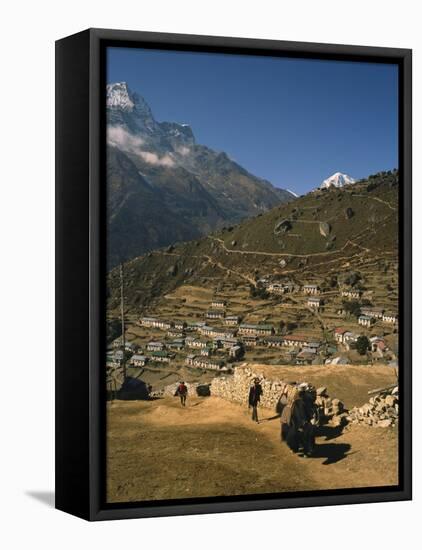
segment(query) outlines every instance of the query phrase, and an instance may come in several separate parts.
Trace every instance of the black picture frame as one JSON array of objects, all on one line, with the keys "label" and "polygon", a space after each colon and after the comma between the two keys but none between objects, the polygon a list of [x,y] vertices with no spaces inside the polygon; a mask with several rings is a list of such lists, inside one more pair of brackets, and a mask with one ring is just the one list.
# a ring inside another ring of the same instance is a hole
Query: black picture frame
[{"label": "black picture frame", "polygon": [[[315,506],[408,500],[412,498],[411,432],[412,428],[411,372],[412,292],[411,266],[412,92],[412,51],[404,49],[309,43],[97,29],[89,29],[56,42],[56,508],[88,520],[101,520]],[[359,61],[397,64],[399,68],[399,119],[400,291],[400,404],[399,436],[400,458],[399,485],[395,487],[315,491],[290,494],[163,501],[151,503],[106,504],[104,496],[105,466],[105,389],[102,361],[105,337],[105,217],[104,213],[105,155],[105,86],[104,53],[106,46],[130,47],[294,57],[330,60]]]}]

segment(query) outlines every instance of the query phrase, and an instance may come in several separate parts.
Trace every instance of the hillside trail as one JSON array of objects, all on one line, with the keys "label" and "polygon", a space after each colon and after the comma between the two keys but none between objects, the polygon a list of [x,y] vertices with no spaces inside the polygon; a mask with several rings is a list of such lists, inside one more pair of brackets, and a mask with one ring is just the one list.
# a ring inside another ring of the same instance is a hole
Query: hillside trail
[{"label": "hillside trail", "polygon": [[[186,490],[192,496],[244,493],[251,486],[251,493],[391,485],[397,483],[397,436],[392,431],[355,426],[341,434],[340,428],[326,427],[320,429],[313,458],[305,458],[293,453],[281,442],[279,417],[271,410],[259,408],[260,424],[252,422],[248,408],[216,397],[188,397],[187,407],[181,407],[178,398],[167,397],[151,401],[114,402],[108,407],[110,476],[109,492],[119,500],[146,489],[124,479],[133,471],[139,476],[139,471],[145,468],[151,479],[158,476],[160,480],[144,498],[172,498],[172,491]],[[173,490],[169,485],[168,475],[173,481]],[[144,441],[145,448],[139,449],[140,441]],[[119,469],[112,466],[119,459]]]},{"label": "hillside trail", "polygon": [[396,212],[397,208],[391,205],[389,202],[382,199],[378,197],[372,197],[365,195],[360,194],[356,194],[355,196],[365,198],[366,200],[370,199],[385,205],[386,206],[391,210]]},{"label": "hillside trail", "polygon": [[253,278],[248,275],[244,273],[241,273],[226,266],[216,259],[204,254],[203,257],[205,257],[210,264],[214,264],[217,266],[222,270],[232,275],[238,276],[240,278],[255,286],[256,286],[256,282]]},{"label": "hillside trail", "polygon": [[267,252],[261,251],[239,250],[235,250],[227,248],[224,241],[222,239],[209,235],[208,238],[219,243],[223,250],[227,253],[237,254],[244,255],[267,256],[272,257],[292,257],[305,258],[323,256],[328,256],[340,253],[344,250],[350,245],[364,249],[365,251],[369,251],[369,249],[362,247],[353,241],[347,240],[343,246],[337,250],[328,251],[311,253],[306,254],[292,253]]}]

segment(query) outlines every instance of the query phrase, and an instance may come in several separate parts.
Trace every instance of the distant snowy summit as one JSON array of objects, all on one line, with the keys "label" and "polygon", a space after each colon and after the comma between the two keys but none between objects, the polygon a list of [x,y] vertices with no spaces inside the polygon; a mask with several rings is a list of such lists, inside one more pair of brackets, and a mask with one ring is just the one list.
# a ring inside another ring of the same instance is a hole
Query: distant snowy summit
[{"label": "distant snowy summit", "polygon": [[320,186],[320,189],[325,189],[333,187],[339,188],[355,183],[356,181],[355,179],[343,173],[337,172],[328,178],[324,180]]}]

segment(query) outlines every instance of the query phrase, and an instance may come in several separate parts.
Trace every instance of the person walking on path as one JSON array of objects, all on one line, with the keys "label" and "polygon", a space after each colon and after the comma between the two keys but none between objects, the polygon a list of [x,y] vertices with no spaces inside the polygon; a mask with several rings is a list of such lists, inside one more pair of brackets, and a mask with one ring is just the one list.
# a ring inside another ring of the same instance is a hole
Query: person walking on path
[{"label": "person walking on path", "polygon": [[259,378],[255,378],[253,384],[250,388],[248,400],[249,408],[253,407],[252,408],[252,420],[259,424],[258,413],[257,408],[260,401],[261,396],[263,393],[262,387],[260,383]]},{"label": "person walking on path", "polygon": [[315,403],[316,397],[316,390],[313,388],[306,388],[309,390],[303,392],[303,399],[305,414],[305,421],[303,425],[303,456],[308,457],[312,456],[315,446],[315,439],[316,427],[319,423],[320,416],[318,408]]},{"label": "person walking on path", "polygon": [[297,387],[293,387],[289,392],[287,396],[287,403],[283,409],[280,419],[281,425],[281,439],[286,442],[286,443],[293,453],[297,453],[302,445],[300,429],[301,431],[307,419],[303,398],[302,400],[302,392]]},{"label": "person walking on path", "polygon": [[188,389],[184,382],[185,381],[181,381],[176,391],[176,396],[177,394],[180,398],[181,404],[182,406],[186,406],[186,400],[188,392]]}]

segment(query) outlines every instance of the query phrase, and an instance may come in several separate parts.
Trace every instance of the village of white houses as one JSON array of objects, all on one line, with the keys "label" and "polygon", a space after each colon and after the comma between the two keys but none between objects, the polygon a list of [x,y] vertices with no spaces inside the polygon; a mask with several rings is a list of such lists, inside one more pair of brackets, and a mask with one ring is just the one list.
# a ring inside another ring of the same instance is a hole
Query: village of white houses
[{"label": "village of white houses", "polygon": [[107,389],[107,498],[109,502],[145,501],[397,485],[398,467],[399,364],[398,267],[398,202],[400,174],[394,165],[369,173],[356,177],[337,172],[296,191],[293,182],[279,187],[251,173],[225,153],[198,143],[192,127],[183,122],[158,122],[140,87],[133,91],[129,82],[111,81],[107,86],[107,219],[108,223],[107,346],[104,358]]}]

